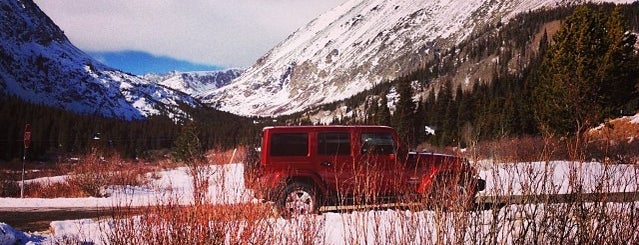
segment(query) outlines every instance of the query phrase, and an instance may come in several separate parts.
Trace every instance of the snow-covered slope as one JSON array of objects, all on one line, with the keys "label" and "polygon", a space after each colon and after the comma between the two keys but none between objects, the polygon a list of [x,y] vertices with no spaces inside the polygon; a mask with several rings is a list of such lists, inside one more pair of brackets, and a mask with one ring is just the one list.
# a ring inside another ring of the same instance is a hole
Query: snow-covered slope
[{"label": "snow-covered slope", "polygon": [[[344,99],[384,81],[388,81],[423,65],[442,51],[463,40],[475,29],[506,21],[521,12],[575,2],[562,0],[466,0],[462,1],[440,0],[350,0],[317,18],[306,26],[298,30],[260,59],[240,77],[231,84],[204,97],[203,102],[214,105],[223,110],[246,115],[273,115],[286,114],[303,110],[311,106]],[[619,3],[633,2],[626,0],[615,0]]]},{"label": "snow-covered slope", "polygon": [[234,79],[240,76],[245,69],[234,68],[220,71],[209,71],[181,72],[176,71],[166,74],[153,74],[153,73],[144,75],[143,78],[153,83],[156,83],[172,89],[186,93],[196,98],[200,98],[204,95],[229,84]]},{"label": "snow-covered slope", "polygon": [[34,103],[44,104],[80,113],[127,119],[141,119],[151,115],[164,114],[174,117],[186,116],[178,107],[179,102],[192,106],[199,106],[199,102],[187,95],[159,85],[151,83],[141,78],[108,67],[96,61],[71,44],[62,31],[30,0],[0,0],[0,62],[0,96],[15,96]]}]

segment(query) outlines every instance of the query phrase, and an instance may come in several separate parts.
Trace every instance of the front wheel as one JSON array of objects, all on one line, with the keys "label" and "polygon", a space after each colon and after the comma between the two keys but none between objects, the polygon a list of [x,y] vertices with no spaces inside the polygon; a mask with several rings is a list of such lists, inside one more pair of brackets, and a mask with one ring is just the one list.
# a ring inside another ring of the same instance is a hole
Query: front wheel
[{"label": "front wheel", "polygon": [[317,213],[319,209],[319,204],[316,189],[314,186],[304,183],[292,183],[286,186],[278,202],[278,210],[282,216],[286,218],[295,217],[300,215]]}]

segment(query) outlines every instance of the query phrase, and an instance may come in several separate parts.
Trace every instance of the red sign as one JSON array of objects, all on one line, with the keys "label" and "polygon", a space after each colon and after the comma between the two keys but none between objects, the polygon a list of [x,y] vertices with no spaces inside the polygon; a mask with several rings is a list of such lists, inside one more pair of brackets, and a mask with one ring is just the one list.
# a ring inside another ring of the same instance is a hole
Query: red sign
[{"label": "red sign", "polygon": [[26,124],[25,128],[24,137],[24,147],[25,149],[29,148],[30,143],[31,139],[31,137],[30,124]]}]

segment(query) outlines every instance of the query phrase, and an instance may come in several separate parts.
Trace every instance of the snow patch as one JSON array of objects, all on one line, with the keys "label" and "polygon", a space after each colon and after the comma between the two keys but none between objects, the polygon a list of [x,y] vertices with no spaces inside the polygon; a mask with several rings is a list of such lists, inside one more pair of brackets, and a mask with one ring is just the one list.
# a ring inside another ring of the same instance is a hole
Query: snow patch
[{"label": "snow patch", "polygon": [[634,124],[639,124],[639,113],[637,113],[637,114],[631,117],[630,118],[630,122]]}]

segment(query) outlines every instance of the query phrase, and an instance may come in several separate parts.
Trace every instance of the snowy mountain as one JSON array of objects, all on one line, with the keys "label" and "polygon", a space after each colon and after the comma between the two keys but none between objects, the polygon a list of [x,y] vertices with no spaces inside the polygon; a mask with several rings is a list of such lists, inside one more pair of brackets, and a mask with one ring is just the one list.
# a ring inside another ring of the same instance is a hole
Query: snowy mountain
[{"label": "snowy mountain", "polygon": [[0,0],[0,72],[0,96],[14,96],[33,103],[44,104],[78,113],[126,119],[140,119],[153,115],[164,114],[174,118],[186,116],[185,112],[179,109],[179,103],[191,106],[200,106],[199,102],[186,94],[149,82],[142,78],[108,67],[93,59],[74,46],[46,14],[31,0]]},{"label": "snowy mountain", "polygon": [[[504,23],[519,13],[532,10],[582,1],[548,0],[470,0],[460,1],[438,0],[350,0],[324,14],[298,30],[260,59],[240,77],[231,84],[203,97],[203,101],[225,111],[246,115],[280,115],[301,111],[312,106],[345,99],[376,84],[394,79],[424,65],[427,61],[437,58],[439,54],[464,40],[474,30],[484,28],[490,24]],[[629,3],[629,0],[616,0],[617,3]]]},{"label": "snowy mountain", "polygon": [[235,68],[233,69],[229,69],[217,71],[208,71],[182,72],[174,71],[167,74],[153,74],[153,73],[142,76],[145,80],[185,93],[196,98],[199,98],[211,91],[218,89],[231,83],[232,80],[240,76],[244,70],[242,69]]}]

